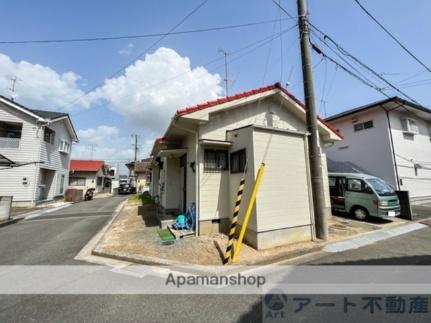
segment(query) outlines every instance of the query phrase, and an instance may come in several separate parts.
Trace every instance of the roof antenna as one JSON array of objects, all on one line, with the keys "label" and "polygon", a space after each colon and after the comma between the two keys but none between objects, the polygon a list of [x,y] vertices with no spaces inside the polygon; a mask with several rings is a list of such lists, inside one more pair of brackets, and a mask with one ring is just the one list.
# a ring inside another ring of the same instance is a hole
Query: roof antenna
[{"label": "roof antenna", "polygon": [[230,54],[223,49],[219,49],[218,52],[222,53],[224,55],[225,67],[225,76],[224,80],[225,84],[225,95],[227,98],[228,94],[228,73],[227,56]]},{"label": "roof antenna", "polygon": [[14,75],[9,79],[11,82],[11,87],[7,88],[7,90],[11,92],[10,96],[10,100],[13,101],[15,100],[16,96],[15,92],[15,88],[17,80],[18,80],[16,76]]}]

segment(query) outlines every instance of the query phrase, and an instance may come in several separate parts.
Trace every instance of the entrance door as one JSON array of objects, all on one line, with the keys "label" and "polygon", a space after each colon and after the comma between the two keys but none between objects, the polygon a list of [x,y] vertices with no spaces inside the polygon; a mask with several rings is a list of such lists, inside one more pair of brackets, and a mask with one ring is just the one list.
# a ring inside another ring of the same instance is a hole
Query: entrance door
[{"label": "entrance door", "polygon": [[181,205],[181,210],[182,212],[186,212],[187,208],[187,156],[185,153],[180,159],[180,184],[181,200],[182,198]]}]

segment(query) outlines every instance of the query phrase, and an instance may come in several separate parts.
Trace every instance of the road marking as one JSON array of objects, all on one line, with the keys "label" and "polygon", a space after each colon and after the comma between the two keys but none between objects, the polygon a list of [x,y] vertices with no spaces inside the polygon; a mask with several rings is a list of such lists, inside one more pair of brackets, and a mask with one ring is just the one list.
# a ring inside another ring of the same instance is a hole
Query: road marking
[{"label": "road marking", "polygon": [[334,253],[352,249],[356,249],[360,247],[364,246],[380,241],[404,234],[421,229],[428,227],[424,224],[418,223],[410,223],[412,224],[405,225],[398,227],[387,229],[382,230],[365,235],[330,244],[326,245],[322,250],[326,252]]},{"label": "road marking", "polygon": [[40,216],[44,214],[49,213],[63,209],[68,207],[72,205],[73,204],[67,204],[55,208],[44,210],[43,210],[40,212],[34,214],[30,214],[30,215],[24,217],[24,220],[32,219]]}]

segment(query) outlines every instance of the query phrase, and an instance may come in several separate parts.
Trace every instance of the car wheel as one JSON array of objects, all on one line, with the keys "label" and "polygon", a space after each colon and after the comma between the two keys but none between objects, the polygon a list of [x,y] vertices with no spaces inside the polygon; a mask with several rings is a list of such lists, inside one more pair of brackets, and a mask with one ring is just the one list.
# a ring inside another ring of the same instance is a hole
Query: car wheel
[{"label": "car wheel", "polygon": [[354,207],[351,212],[354,217],[358,220],[363,221],[368,217],[368,212],[365,208],[359,207]]}]

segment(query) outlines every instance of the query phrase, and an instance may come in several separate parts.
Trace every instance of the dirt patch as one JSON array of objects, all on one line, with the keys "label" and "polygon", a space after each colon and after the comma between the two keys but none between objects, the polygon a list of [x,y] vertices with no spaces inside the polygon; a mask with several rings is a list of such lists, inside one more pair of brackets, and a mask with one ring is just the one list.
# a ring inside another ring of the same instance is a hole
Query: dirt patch
[{"label": "dirt patch", "polygon": [[[138,262],[146,262],[145,259],[153,258],[164,259],[171,262],[206,265],[222,265],[222,259],[227,243],[227,237],[223,234],[215,234],[210,236],[190,237],[175,240],[173,244],[163,245],[158,233],[159,228],[153,205],[139,205],[139,203],[128,203],[114,222],[97,248],[97,253],[108,255],[114,255],[118,258],[129,259],[134,259]],[[263,264],[304,254],[319,250],[326,242],[317,240],[291,244],[284,246],[259,251],[243,243],[237,264]],[[332,216],[329,223],[330,242],[347,238],[355,235],[380,229],[379,225]]]}]

